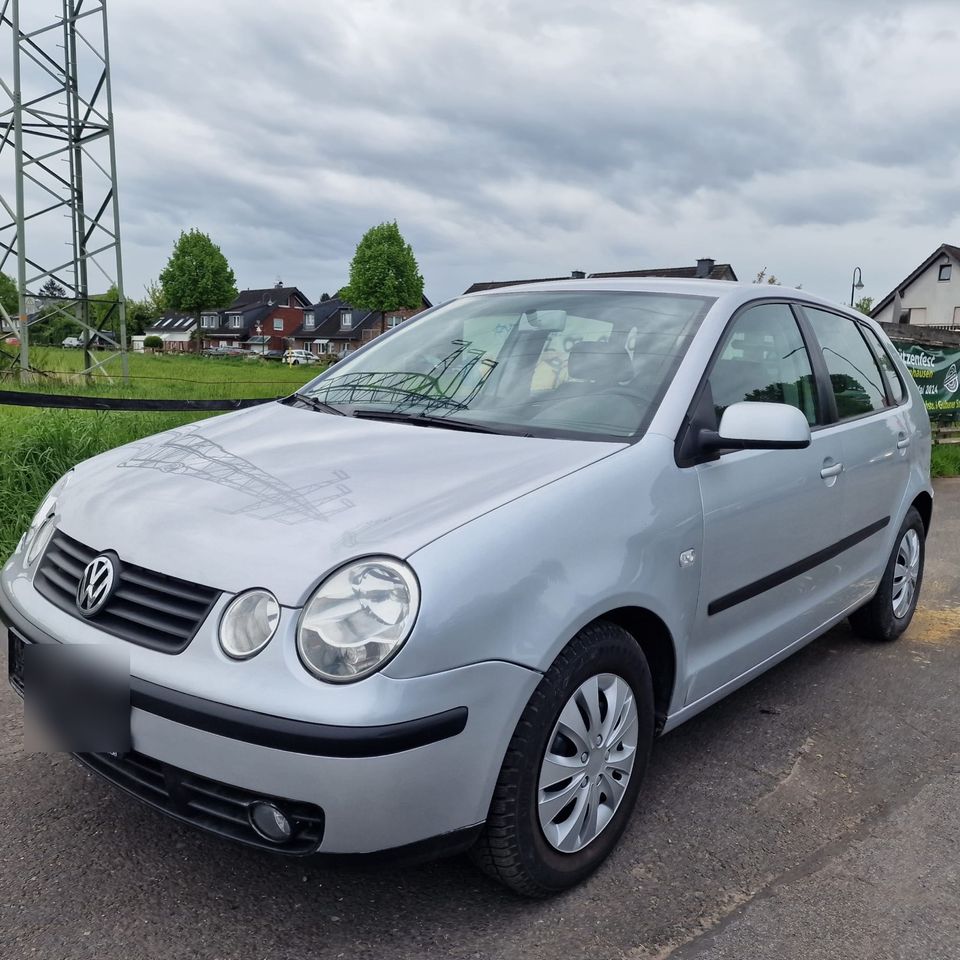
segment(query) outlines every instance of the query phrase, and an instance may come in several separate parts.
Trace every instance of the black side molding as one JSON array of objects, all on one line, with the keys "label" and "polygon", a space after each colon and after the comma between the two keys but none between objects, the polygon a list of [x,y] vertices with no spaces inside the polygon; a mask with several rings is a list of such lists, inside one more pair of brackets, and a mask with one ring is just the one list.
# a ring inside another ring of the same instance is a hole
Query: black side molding
[{"label": "black side molding", "polygon": [[890,520],[889,516],[868,526],[816,553],[710,602],[708,606],[708,615],[712,616],[757,596],[813,569],[830,560],[863,541],[888,526]]}]

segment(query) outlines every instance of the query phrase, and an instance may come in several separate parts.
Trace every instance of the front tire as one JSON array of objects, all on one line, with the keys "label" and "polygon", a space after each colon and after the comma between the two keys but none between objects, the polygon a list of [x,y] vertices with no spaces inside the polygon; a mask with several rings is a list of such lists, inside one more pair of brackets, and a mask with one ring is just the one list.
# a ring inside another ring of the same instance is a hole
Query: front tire
[{"label": "front tire", "polygon": [[865,639],[881,642],[890,642],[898,638],[908,627],[916,608],[922,584],[925,553],[925,531],[922,519],[916,509],[911,506],[895,539],[894,547],[883,576],[873,599],[848,618],[855,633]]},{"label": "front tire", "polygon": [[542,898],[574,886],[595,870],[617,844],[635,805],[651,751],[655,720],[652,679],[647,662],[635,638],[615,624],[600,621],[585,628],[560,653],[532,695],[508,747],[484,829],[470,854],[481,870],[522,895]]}]

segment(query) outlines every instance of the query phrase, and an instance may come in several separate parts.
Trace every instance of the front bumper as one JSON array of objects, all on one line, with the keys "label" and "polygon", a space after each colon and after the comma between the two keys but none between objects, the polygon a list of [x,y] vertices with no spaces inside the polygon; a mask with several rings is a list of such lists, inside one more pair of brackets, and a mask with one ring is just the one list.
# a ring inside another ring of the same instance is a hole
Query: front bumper
[{"label": "front bumper", "polygon": [[[131,732],[134,751],[172,792],[170,803],[117,768],[110,758],[86,758],[88,767],[172,816],[229,837],[231,832],[187,814],[174,801],[183,799],[180,780],[200,780],[243,798],[267,798],[285,804],[292,810],[321,811],[321,827],[314,847],[287,852],[356,855],[432,847],[437,838],[463,839],[485,819],[503,756],[520,714],[541,675],[513,664],[492,661],[413,680],[393,680],[389,683],[409,685],[425,714],[374,725],[339,725],[286,718],[236,707],[191,695],[135,677],[131,679]],[[0,619],[29,642],[59,642],[63,639],[32,622],[16,607],[0,582]],[[445,709],[427,710],[444,703]]]}]

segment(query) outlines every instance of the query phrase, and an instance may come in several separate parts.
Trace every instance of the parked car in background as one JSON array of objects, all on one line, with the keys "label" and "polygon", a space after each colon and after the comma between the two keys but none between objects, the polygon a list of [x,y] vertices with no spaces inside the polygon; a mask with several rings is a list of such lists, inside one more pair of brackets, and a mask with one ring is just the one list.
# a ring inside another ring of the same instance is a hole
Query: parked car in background
[{"label": "parked car in background", "polygon": [[307,350],[301,349],[288,349],[283,356],[283,362],[291,365],[308,364],[314,364],[319,362],[319,358],[314,354]]},{"label": "parked car in background", "polygon": [[53,487],[0,576],[0,614],[10,627],[13,686],[45,703],[22,666],[37,644],[87,655],[94,643],[124,659],[108,682],[91,665],[84,676],[116,709],[85,728],[67,723],[62,743],[93,771],[181,821],[280,854],[425,856],[468,848],[479,867],[521,894],[545,897],[585,879],[614,848],[637,802],[653,742],[845,619],[866,640],[893,641],[905,631],[917,606],[932,508],[930,423],[915,381],[876,322],[800,291],[706,280],[589,279],[518,286],[460,297],[346,357],[285,400],[191,424],[84,461]]},{"label": "parked car in background", "polygon": [[285,351],[272,349],[263,350],[252,348],[244,352],[246,356],[251,359],[275,360],[282,361],[285,355]]},{"label": "parked car in background", "polygon": [[64,349],[77,349],[82,348],[83,342],[81,338],[74,336],[69,336],[64,339],[61,344]]},{"label": "parked car in background", "polygon": [[202,356],[215,357],[232,357],[245,355],[245,351],[237,346],[219,346],[217,347],[205,348],[202,352]]}]

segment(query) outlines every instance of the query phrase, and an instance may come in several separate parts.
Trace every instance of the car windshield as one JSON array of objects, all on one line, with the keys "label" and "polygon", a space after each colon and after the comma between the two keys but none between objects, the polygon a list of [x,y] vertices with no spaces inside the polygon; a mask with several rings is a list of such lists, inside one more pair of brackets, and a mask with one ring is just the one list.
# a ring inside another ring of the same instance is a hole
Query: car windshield
[{"label": "car windshield", "polygon": [[483,294],[456,300],[413,319],[356,355],[338,362],[299,392],[353,416],[418,421],[422,424],[526,435],[620,440],[634,437],[644,429],[713,298],[669,293],[604,291],[535,292]]}]

